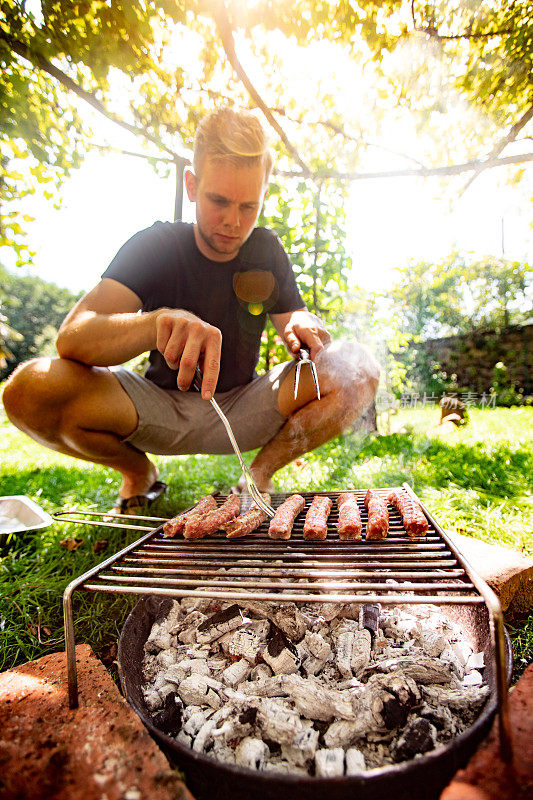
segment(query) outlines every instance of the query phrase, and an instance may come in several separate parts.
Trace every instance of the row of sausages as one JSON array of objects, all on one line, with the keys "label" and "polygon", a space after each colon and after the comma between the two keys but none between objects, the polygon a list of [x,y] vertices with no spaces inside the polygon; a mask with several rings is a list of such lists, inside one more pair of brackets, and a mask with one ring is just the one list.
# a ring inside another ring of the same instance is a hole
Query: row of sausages
[{"label": "row of sausages", "polygon": [[[164,525],[163,532],[164,537],[174,537],[181,533],[187,539],[203,538],[219,530],[225,530],[227,538],[236,538],[250,534],[268,518],[254,503],[247,512],[241,514],[241,498],[237,495],[232,495],[219,508],[213,496],[204,497],[193,509],[170,520]],[[419,505],[404,490],[392,491],[386,498],[369,488],[364,501],[368,513],[366,540],[378,540],[387,537],[389,526],[388,500],[399,512],[406,532],[412,537],[426,536],[428,523]],[[338,512],[337,532],[341,540],[360,540],[362,536],[362,522],[355,492],[345,492],[336,498]],[[328,496],[316,495],[311,502],[304,521],[303,534],[305,540],[324,540],[327,535],[327,523],[334,501]],[[271,538],[286,540],[290,538],[294,522],[305,506],[305,500],[299,493],[288,497],[278,508],[270,523],[268,533]],[[269,503],[270,497],[265,493],[262,497]]]}]

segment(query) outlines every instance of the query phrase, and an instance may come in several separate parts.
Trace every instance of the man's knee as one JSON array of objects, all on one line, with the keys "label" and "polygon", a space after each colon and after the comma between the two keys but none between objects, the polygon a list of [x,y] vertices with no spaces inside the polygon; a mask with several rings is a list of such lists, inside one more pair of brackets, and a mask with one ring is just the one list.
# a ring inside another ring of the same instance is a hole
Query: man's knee
[{"label": "man's knee", "polygon": [[372,354],[361,343],[350,341],[334,341],[320,354],[317,363],[321,372],[325,373],[330,390],[336,393],[343,404],[351,408],[357,408],[359,414],[370,404],[375,396],[378,387],[380,372],[380,366]]},{"label": "man's knee", "polygon": [[61,359],[37,358],[20,365],[9,378],[4,389],[3,402],[8,418],[19,427],[37,428],[44,423],[48,412],[57,413],[75,386],[79,385],[75,373],[85,369],[80,365]]}]

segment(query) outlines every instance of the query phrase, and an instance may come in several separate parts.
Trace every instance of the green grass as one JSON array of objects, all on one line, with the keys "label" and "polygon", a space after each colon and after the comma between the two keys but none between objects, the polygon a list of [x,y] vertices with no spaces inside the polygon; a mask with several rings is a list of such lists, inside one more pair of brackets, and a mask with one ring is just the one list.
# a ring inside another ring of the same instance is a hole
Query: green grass
[{"label": "green grass", "polygon": [[[339,437],[276,474],[277,490],[284,491],[397,485],[407,480],[445,528],[533,554],[533,501],[530,481],[533,474],[533,408],[471,410],[469,425],[446,433],[437,427],[440,410],[432,408],[402,410],[390,420],[392,433],[366,439],[355,434]],[[68,582],[136,538],[138,533],[60,522],[42,532],[4,536],[0,545],[0,628],[2,632],[0,670],[63,648],[62,594]],[[27,495],[50,513],[59,508],[104,510],[112,505],[118,489],[118,477],[110,470],[80,462],[42,448],[10,425],[2,411],[0,415],[0,495]],[[170,490],[150,512],[157,516],[171,516],[216,488],[224,492],[240,478],[235,456],[156,457],[156,461]],[[100,655],[116,640],[126,613],[135,600],[99,594],[77,593],[75,600],[76,640],[90,643]],[[517,676],[533,658],[533,615],[511,623]],[[84,541],[71,552],[61,542],[76,538]],[[108,539],[107,549],[96,555],[95,543]],[[380,419],[380,429],[386,430],[386,419]]]}]

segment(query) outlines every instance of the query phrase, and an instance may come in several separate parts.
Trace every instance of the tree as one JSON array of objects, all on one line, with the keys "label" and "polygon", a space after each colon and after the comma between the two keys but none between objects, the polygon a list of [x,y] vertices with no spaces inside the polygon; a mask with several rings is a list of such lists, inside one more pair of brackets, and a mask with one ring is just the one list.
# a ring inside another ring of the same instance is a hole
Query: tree
[{"label": "tree", "polygon": [[[277,0],[249,5],[230,0],[42,0],[40,7],[21,0],[0,0],[0,155],[4,175],[0,183],[2,241],[17,250],[21,264],[32,258],[24,244],[24,220],[17,217],[19,200],[41,183],[48,194],[80,162],[88,144],[78,107],[80,98],[127,129],[138,134],[177,164],[182,162],[198,119],[218,104],[230,101],[259,109],[275,132],[281,170],[319,186],[328,177],[340,180],[409,174],[419,175],[473,173],[490,166],[532,160],[533,153],[503,153],[532,120],[533,112],[531,77],[532,29],[530,4],[525,1],[447,0],[432,4],[410,0],[340,0],[299,0],[290,4]],[[295,86],[287,79],[294,67],[286,61],[285,52],[305,51],[326,40],[331,44],[331,62],[342,56],[341,71],[351,75],[350,88],[364,84],[363,113],[349,105],[326,55],[313,69],[302,94],[302,79]],[[422,155],[395,154],[394,168],[360,169],[372,152],[388,145],[381,134],[404,113],[426,137]],[[201,41],[197,57],[176,56],[176,46],[192,31]],[[449,99],[462,103],[462,113],[446,122],[445,107]],[[475,123],[465,109],[468,102],[479,110]],[[118,114],[118,94],[125,99]],[[323,188],[332,191],[335,180]]]},{"label": "tree", "polygon": [[528,288],[531,283],[531,268],[529,264],[488,257],[473,261],[461,254],[454,253],[439,262],[411,264],[397,271],[398,280],[387,295],[400,315],[402,330],[419,340],[455,334],[467,333],[481,327],[501,328],[513,323],[519,323],[531,309],[528,305]]},{"label": "tree", "polygon": [[0,280],[4,293],[2,309],[5,313],[10,327],[18,333],[17,337],[10,336],[7,364],[0,370],[0,380],[4,379],[21,363],[29,359],[43,354],[50,355],[55,354],[55,339],[62,321],[68,312],[81,295],[75,296],[68,291],[35,277],[20,277],[12,274],[0,265]]}]

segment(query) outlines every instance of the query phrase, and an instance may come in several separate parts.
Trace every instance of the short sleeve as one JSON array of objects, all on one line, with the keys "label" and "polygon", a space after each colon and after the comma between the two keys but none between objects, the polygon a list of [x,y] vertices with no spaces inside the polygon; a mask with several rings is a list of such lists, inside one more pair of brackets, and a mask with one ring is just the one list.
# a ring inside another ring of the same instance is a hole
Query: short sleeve
[{"label": "short sleeve", "polygon": [[101,278],[110,278],[121,283],[134,292],[141,300],[144,307],[148,307],[153,291],[154,275],[160,273],[165,263],[168,259],[168,248],[164,246],[164,223],[156,223],[149,228],[135,234],[121,247],[103,274]]}]

